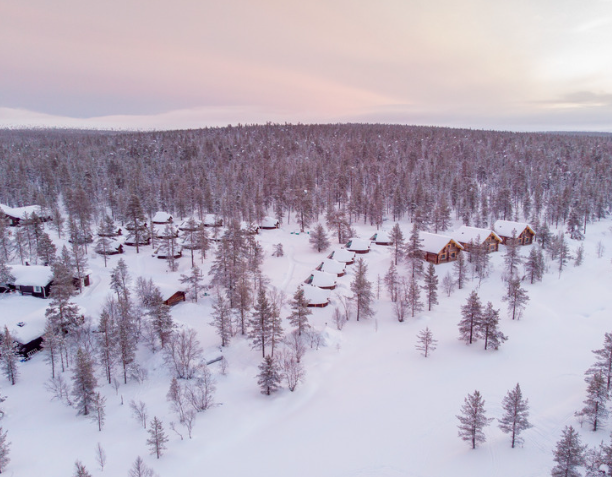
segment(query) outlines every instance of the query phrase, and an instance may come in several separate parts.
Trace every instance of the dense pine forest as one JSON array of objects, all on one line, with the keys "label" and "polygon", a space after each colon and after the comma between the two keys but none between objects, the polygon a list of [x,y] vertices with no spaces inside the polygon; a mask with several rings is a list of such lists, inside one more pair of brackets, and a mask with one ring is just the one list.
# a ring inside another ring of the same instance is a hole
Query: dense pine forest
[{"label": "dense pine forest", "polygon": [[496,219],[526,219],[537,225],[544,223],[558,226],[569,221],[575,227],[603,217],[612,205],[612,138],[605,136],[518,133],[386,125],[268,125],[162,132],[116,132],[61,130],[4,130],[0,132],[0,202],[13,206],[40,204],[52,212],[61,196],[70,215],[77,215],[81,224],[99,220],[108,209],[116,220],[125,221],[130,197],[136,194],[149,217],[160,209],[181,217],[214,213],[227,220],[232,218],[256,222],[269,213],[282,220],[293,212],[306,221],[342,208],[352,220],[379,226],[384,218],[416,220],[424,229],[445,230],[450,218],[458,218],[467,224],[486,227]]}]

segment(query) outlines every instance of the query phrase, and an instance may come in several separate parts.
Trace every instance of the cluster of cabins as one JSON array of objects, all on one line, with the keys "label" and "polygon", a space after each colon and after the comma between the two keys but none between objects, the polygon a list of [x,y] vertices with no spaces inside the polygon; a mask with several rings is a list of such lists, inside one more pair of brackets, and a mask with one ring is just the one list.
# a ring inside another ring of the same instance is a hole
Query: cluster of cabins
[{"label": "cluster of cabins", "polygon": [[42,207],[38,205],[33,205],[21,207],[10,207],[0,203],[0,215],[4,214],[4,218],[10,226],[16,227],[20,225],[23,220],[33,215],[33,214],[42,222],[52,221],[52,217],[44,213]]}]

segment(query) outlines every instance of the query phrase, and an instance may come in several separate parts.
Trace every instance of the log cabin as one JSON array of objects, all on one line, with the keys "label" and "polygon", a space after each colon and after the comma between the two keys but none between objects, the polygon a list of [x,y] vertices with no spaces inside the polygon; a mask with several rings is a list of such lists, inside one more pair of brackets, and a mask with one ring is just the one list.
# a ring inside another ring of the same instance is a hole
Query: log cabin
[{"label": "log cabin", "polygon": [[529,224],[525,223],[502,220],[497,220],[494,225],[494,230],[501,239],[503,244],[505,245],[515,236],[514,240],[517,245],[528,245],[534,242],[536,233]]},{"label": "log cabin", "polygon": [[452,237],[429,233],[422,232],[418,235],[422,241],[421,249],[423,252],[423,257],[426,261],[437,264],[455,261],[463,249],[462,245],[452,238]]},{"label": "log cabin", "polygon": [[485,246],[486,252],[495,252],[499,250],[499,245],[502,241],[498,234],[489,229],[466,226],[464,225],[454,232],[452,234],[452,238],[461,244],[466,252],[469,252],[470,246],[473,244]]}]

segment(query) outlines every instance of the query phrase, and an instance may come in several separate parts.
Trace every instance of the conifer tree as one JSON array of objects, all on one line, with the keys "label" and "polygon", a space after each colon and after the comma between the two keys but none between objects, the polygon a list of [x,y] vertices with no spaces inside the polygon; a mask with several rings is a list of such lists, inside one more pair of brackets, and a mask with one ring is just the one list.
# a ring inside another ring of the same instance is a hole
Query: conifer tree
[{"label": "conifer tree", "polygon": [[484,427],[488,426],[492,420],[486,417],[484,406],[485,402],[479,391],[476,390],[473,394],[469,394],[464,400],[464,404],[461,409],[461,415],[456,416],[460,421],[458,434],[461,439],[470,443],[474,450],[478,444],[487,441],[483,431]]},{"label": "conifer tree", "polygon": [[78,460],[75,463],[75,470],[73,476],[74,477],[92,477],[88,470],[86,468],[84,464]]},{"label": "conifer tree", "polygon": [[344,210],[336,210],[332,208],[328,211],[326,219],[329,228],[335,230],[337,235],[338,243],[342,243],[346,242],[347,235],[348,235],[347,231],[350,227]]},{"label": "conifer tree", "polygon": [[600,349],[591,351],[596,355],[596,362],[587,372],[587,374],[592,374],[601,373],[605,380],[606,384],[606,390],[609,394],[612,387],[612,333],[605,333],[603,347]]},{"label": "conifer tree", "polygon": [[5,375],[12,385],[16,384],[19,375],[19,371],[17,367],[17,359],[14,348],[14,340],[9,331],[7,326],[5,325],[3,334],[2,332],[0,347],[0,358],[2,363],[2,367]]},{"label": "conifer tree", "polygon": [[290,304],[292,311],[288,318],[291,325],[295,327],[299,337],[306,329],[310,328],[308,317],[313,313],[308,306],[308,302],[304,295],[304,291],[302,287],[299,286]]},{"label": "conifer tree", "polygon": [[9,284],[15,282],[15,277],[12,273],[12,269],[8,266],[4,258],[5,257],[0,256],[0,284]]},{"label": "conifer tree", "polygon": [[537,281],[542,281],[545,266],[543,253],[541,248],[537,247],[533,247],[530,251],[529,256],[525,264],[525,269],[528,276],[531,284],[535,283]]},{"label": "conifer tree", "polygon": [[360,318],[367,318],[373,316],[375,312],[372,307],[372,303],[374,296],[372,289],[372,283],[367,278],[367,264],[363,258],[359,258],[356,263],[355,277],[354,278],[350,285],[356,309],[356,319],[358,322]]},{"label": "conifer tree", "polygon": [[151,422],[148,431],[150,437],[149,437],[146,442],[150,449],[150,453],[154,456],[155,454],[158,460],[163,453],[163,452],[167,447],[168,438],[163,428],[163,422],[155,416]]},{"label": "conifer tree", "polygon": [[431,310],[433,306],[439,304],[438,299],[438,277],[435,272],[435,268],[434,264],[430,262],[428,265],[426,272],[424,276],[424,283],[423,288],[426,294],[426,300],[428,307],[428,311],[432,311]]},{"label": "conifer tree", "polygon": [[511,447],[514,448],[516,444],[520,444],[524,441],[519,435],[525,430],[532,427],[528,419],[529,415],[529,408],[528,399],[523,398],[521,389],[519,384],[517,383],[516,387],[508,392],[502,401],[502,407],[504,411],[504,415],[499,421],[499,427],[503,432],[511,435]]},{"label": "conifer tree", "polygon": [[433,334],[427,326],[425,329],[420,331],[417,336],[417,340],[416,349],[421,352],[426,359],[430,353],[436,349],[436,345],[438,341],[433,338]]},{"label": "conifer tree", "polygon": [[467,266],[465,260],[464,253],[459,252],[457,256],[457,260],[454,262],[453,266],[455,274],[457,287],[461,290],[464,286],[467,278]]},{"label": "conifer tree", "polygon": [[574,266],[577,267],[577,266],[581,266],[584,260],[584,244],[581,244],[576,250],[576,252],[574,258]]},{"label": "conifer tree", "polygon": [[393,242],[393,253],[394,263],[397,267],[398,262],[402,257],[402,253],[404,245],[404,238],[403,233],[398,223],[395,223],[390,233],[390,238]]},{"label": "conifer tree", "polygon": [[581,477],[578,468],[586,464],[585,453],[587,446],[581,444],[581,440],[577,431],[571,426],[566,426],[562,432],[561,438],[557,443],[555,450],[553,452],[553,460],[557,463],[551,471],[551,477]]},{"label": "conifer tree", "polygon": [[213,304],[213,320],[210,325],[215,327],[217,333],[221,339],[221,346],[224,347],[228,346],[232,336],[231,321],[231,310],[227,299],[221,289],[217,288]]},{"label": "conifer tree", "polygon": [[508,277],[510,279],[514,278],[518,272],[518,267],[522,260],[520,254],[519,247],[517,243],[516,230],[513,230],[511,239],[507,240],[506,245],[506,251],[504,255],[504,260]]},{"label": "conifer tree", "polygon": [[560,277],[563,270],[567,264],[570,258],[570,254],[569,247],[564,239],[564,234],[560,233],[556,241],[556,247],[559,276]]},{"label": "conifer tree", "polygon": [[593,426],[592,430],[597,431],[598,426],[604,424],[609,414],[609,412],[606,406],[608,399],[608,393],[606,387],[606,380],[600,371],[595,373],[587,374],[586,380],[588,384],[587,391],[587,396],[584,402],[585,406],[581,411],[576,414],[585,418]]},{"label": "conifer tree", "polygon": [[466,303],[462,308],[462,318],[459,323],[460,339],[467,344],[471,344],[478,339],[478,332],[482,317],[482,306],[478,295],[476,291],[472,291]]},{"label": "conifer tree", "polygon": [[421,249],[422,245],[422,241],[419,236],[419,230],[415,221],[410,237],[405,245],[405,255],[408,265],[410,273],[412,277],[419,277],[423,272],[423,254]]},{"label": "conifer tree", "polygon": [[98,355],[100,363],[104,370],[108,383],[112,384],[113,371],[117,362],[117,330],[112,316],[109,311],[107,302],[101,313],[97,332]]},{"label": "conifer tree", "polygon": [[398,272],[394,262],[392,261],[389,269],[387,273],[384,278],[384,281],[392,301],[395,302],[397,301],[399,293],[398,289],[400,284]]},{"label": "conifer tree", "polygon": [[78,414],[87,416],[92,410],[96,392],[97,382],[94,372],[94,364],[88,353],[81,348],[79,348],[76,353],[76,357],[74,373],[72,379],[73,383],[72,394],[75,399],[75,404],[78,410]]},{"label": "conifer tree", "polygon": [[165,304],[161,292],[158,287],[154,287],[150,302],[148,314],[152,328],[160,343],[161,348],[164,349],[175,326],[171,315],[170,306]]},{"label": "conifer tree", "polygon": [[4,471],[10,462],[10,458],[9,456],[11,443],[7,439],[8,431],[4,431],[0,425],[0,474]]},{"label": "conifer tree", "polygon": [[130,294],[129,287],[131,280],[131,276],[128,269],[127,265],[123,259],[120,259],[117,264],[115,268],[111,271],[111,287],[117,294],[118,299],[128,300]]},{"label": "conifer tree", "polygon": [[192,266],[191,272],[192,273],[188,275],[182,274],[179,281],[183,284],[186,284],[190,293],[193,298],[194,302],[198,302],[198,296],[203,287],[202,283],[203,279],[203,275],[200,268],[196,266]]},{"label": "conifer tree", "polygon": [[487,306],[481,316],[481,320],[478,324],[478,335],[485,340],[484,348],[486,351],[488,347],[490,347],[497,350],[502,343],[508,339],[502,332],[498,330],[499,320],[499,310],[495,310],[491,302],[488,302]]},{"label": "conifer tree", "polygon": [[126,226],[133,238],[136,245],[136,252],[139,253],[141,243],[147,238],[148,232],[146,228],[146,219],[141,204],[140,200],[137,195],[133,194],[129,199],[126,210],[126,214],[127,222]]},{"label": "conifer tree", "polygon": [[420,298],[420,288],[417,282],[416,277],[412,276],[410,279],[407,290],[406,290],[404,299],[411,313],[411,317],[414,317],[416,313],[423,310],[423,304]]},{"label": "conifer tree", "polygon": [[312,231],[311,230],[309,241],[312,247],[319,253],[325,250],[330,247],[330,242],[327,236],[327,233],[324,227],[318,222]]},{"label": "conifer tree", "polygon": [[258,383],[261,389],[261,394],[269,395],[279,389],[282,377],[280,367],[274,358],[269,355],[265,355],[263,362],[259,366],[260,373],[258,375]]},{"label": "conifer tree", "polygon": [[129,477],[154,477],[154,473],[152,469],[145,464],[143,459],[139,455],[134,462],[128,474]]},{"label": "conifer tree", "polygon": [[57,248],[49,236],[46,232],[41,232],[38,243],[37,252],[40,259],[42,260],[43,264],[52,264],[55,259],[57,251]]},{"label": "conifer tree", "polygon": [[252,341],[252,348],[261,349],[263,358],[266,358],[266,346],[269,344],[272,330],[272,310],[265,290],[262,286],[259,290],[256,302],[253,308],[252,318],[249,322],[250,328],[248,336]]},{"label": "conifer tree", "polygon": [[508,303],[508,312],[512,319],[520,319],[522,313],[526,306],[526,304],[529,300],[526,290],[521,287],[519,278],[511,278],[508,282],[508,290],[506,295],[501,299]]}]

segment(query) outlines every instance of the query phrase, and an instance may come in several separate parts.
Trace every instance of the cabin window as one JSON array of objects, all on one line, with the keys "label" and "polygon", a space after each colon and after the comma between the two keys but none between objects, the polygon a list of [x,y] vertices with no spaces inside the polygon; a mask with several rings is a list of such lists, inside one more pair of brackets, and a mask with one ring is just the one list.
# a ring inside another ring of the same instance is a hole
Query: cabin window
[{"label": "cabin window", "polygon": [[524,242],[526,244],[530,243],[530,237],[525,237]]},{"label": "cabin window", "polygon": [[495,244],[490,244],[489,249],[490,251],[494,251],[495,249]]},{"label": "cabin window", "polygon": [[33,287],[34,289],[34,293],[42,293],[42,288],[39,286],[35,286]]},{"label": "cabin window", "polygon": [[454,259],[456,257],[456,253],[454,252],[452,252],[450,256]]},{"label": "cabin window", "polygon": [[445,260],[446,258],[446,254],[441,254],[440,257],[441,260]]}]

